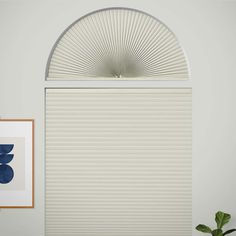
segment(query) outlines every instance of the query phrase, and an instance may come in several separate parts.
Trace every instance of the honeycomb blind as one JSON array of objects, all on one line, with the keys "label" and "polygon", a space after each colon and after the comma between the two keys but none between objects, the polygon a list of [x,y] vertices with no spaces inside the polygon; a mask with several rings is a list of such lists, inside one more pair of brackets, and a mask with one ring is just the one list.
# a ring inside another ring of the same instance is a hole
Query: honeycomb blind
[{"label": "honeycomb blind", "polygon": [[53,236],[191,236],[191,231],[191,133],[192,126],[191,115],[191,89],[169,89],[162,88],[158,89],[46,89],[46,236]]},{"label": "honeycomb blind", "polygon": [[175,34],[163,23],[154,17],[148,14],[135,9],[119,8],[108,8],[89,13],[76,21],[64,31],[55,44],[49,58],[46,74],[46,79],[54,81],[59,80],[67,81],[74,80],[187,80],[189,77],[189,72],[187,60],[184,52]]}]

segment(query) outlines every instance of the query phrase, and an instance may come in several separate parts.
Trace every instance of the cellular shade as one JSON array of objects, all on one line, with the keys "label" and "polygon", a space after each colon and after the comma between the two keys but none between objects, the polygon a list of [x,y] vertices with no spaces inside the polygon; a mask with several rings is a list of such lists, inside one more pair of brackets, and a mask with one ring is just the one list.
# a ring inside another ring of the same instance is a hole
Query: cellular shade
[{"label": "cellular shade", "polygon": [[191,236],[191,230],[191,99],[191,89],[46,89],[46,236],[53,236],[171,236]]},{"label": "cellular shade", "polygon": [[59,38],[54,46],[48,61],[46,76],[48,80],[135,80],[184,80],[188,79],[188,68],[185,55],[176,37],[170,29],[160,21],[146,13],[134,9],[118,8],[110,8],[93,12],[79,19],[66,29]]}]

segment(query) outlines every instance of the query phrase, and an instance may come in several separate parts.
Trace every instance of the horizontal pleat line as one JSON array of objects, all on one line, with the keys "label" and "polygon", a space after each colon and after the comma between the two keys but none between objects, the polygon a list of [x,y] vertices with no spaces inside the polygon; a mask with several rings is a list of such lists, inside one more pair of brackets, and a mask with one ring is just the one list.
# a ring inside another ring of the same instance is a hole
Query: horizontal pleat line
[{"label": "horizontal pleat line", "polygon": [[[122,224],[123,225],[111,226],[113,225],[106,226],[108,225],[101,226],[94,224],[84,225],[80,225],[72,224],[68,223],[68,227],[69,225],[71,229],[79,229],[81,233],[81,231],[86,230],[91,231],[91,227],[95,232],[96,230],[103,231],[114,230],[120,232],[118,231],[123,231],[128,232],[125,230],[128,230],[129,231],[132,225],[133,224],[128,225]],[[134,232],[140,230],[144,232],[145,230],[142,225],[144,225],[144,227],[148,227],[147,233],[148,232],[153,231],[155,232],[158,228],[159,224],[154,225],[156,226],[147,223],[147,224],[144,223],[140,225],[135,225],[136,229],[131,231]],[[176,230],[180,229],[182,230],[186,229],[183,227],[183,225],[178,225],[175,227],[174,228],[175,224],[171,227],[174,227],[171,229],[176,229]],[[54,225],[55,229],[63,229],[64,227],[64,226],[59,224],[55,226]],[[53,228],[54,227],[52,225],[51,228]],[[188,227],[185,228],[188,229],[190,228]]]},{"label": "horizontal pleat line", "polygon": [[[122,171],[134,171],[155,170],[160,169],[164,171],[166,167],[166,169],[183,170],[187,167],[188,169],[191,165],[191,162],[179,163],[178,162],[172,163],[148,163],[148,164],[144,162],[143,163],[131,162],[129,163],[124,161],[123,163],[115,163],[109,162],[111,163],[97,162],[82,163],[79,161],[72,162],[78,165],[71,166],[71,163],[66,160],[56,163],[56,168],[62,168],[71,167],[67,169],[70,171],[77,170],[84,171],[89,170],[94,171],[104,171],[108,170],[111,171],[115,170]],[[50,168],[53,168],[55,163],[51,162],[47,162],[47,166]]]},{"label": "horizontal pleat line", "polygon": [[[73,184],[82,187],[83,185],[79,183],[83,179],[87,188],[90,188],[92,183],[94,185],[98,185],[98,188],[102,186],[102,185],[112,188],[111,184],[115,185],[116,189],[119,182],[121,187],[130,186],[129,182],[129,178],[135,178],[140,179],[137,177],[147,178],[154,175],[156,171],[157,173],[155,182],[157,186],[154,185],[153,187],[157,187],[159,185],[168,184],[172,185],[176,184],[183,185],[187,183],[191,183],[191,180],[185,180],[191,176],[191,171],[185,171],[190,168],[183,168],[182,175],[178,175],[179,172],[171,173],[171,167],[168,172],[162,171],[157,168],[153,169],[139,170],[140,169],[132,170],[120,170],[112,169],[108,170],[104,169],[99,170],[94,169],[82,170],[82,168],[74,169],[70,171],[65,171],[66,166],[57,169],[59,174],[54,174],[57,168],[52,169],[52,175],[56,178],[62,180],[57,183],[60,187],[64,182],[67,188],[68,187]],[[122,176],[127,177],[127,181],[122,181],[122,177],[118,183],[117,183],[113,180],[120,175],[124,175]],[[111,180],[106,182],[99,179],[103,177],[109,177],[110,174]],[[94,176],[94,178],[88,178],[86,182],[83,178],[86,178],[89,174]],[[145,187],[152,185],[152,181],[148,182],[150,183],[145,183],[144,186]],[[136,185],[140,185],[140,183],[133,183],[131,187],[132,189]],[[48,173],[49,182],[52,177]],[[74,180],[69,181],[74,175]],[[95,177],[99,177],[96,182]],[[47,171],[52,168],[46,168]],[[56,182],[53,186],[55,187]],[[92,186],[93,187],[97,188],[96,186]],[[79,180],[77,178],[82,178]],[[167,174],[170,172],[170,175]],[[175,181],[172,179],[175,178]],[[77,179],[77,183],[75,180]],[[140,181],[141,183],[144,181]],[[138,180],[135,181],[138,182]],[[64,179],[63,177],[64,174]],[[67,179],[68,176],[68,180]]]},{"label": "horizontal pleat line", "polygon": [[[79,163],[88,162],[88,163],[99,160],[100,164],[102,162],[110,163],[109,162],[117,163],[115,162],[130,162],[142,160],[144,156],[144,154],[139,152],[135,152],[127,154],[125,151],[115,154],[113,152],[109,153],[99,153],[91,152],[91,150],[83,152],[82,151],[78,153],[74,152],[70,153],[70,155],[65,158],[65,153],[58,152],[54,152],[54,150],[51,154],[48,150],[46,153],[48,157],[47,159],[47,163],[58,161],[59,162],[70,161],[74,161],[78,160],[79,157]],[[171,153],[158,153],[150,153],[150,152],[145,155],[145,161],[156,161],[157,159],[162,163],[179,163],[189,161],[190,154],[188,153]]]},{"label": "horizontal pleat line", "polygon": [[56,147],[60,146],[62,148],[73,148],[74,146],[79,147],[92,147],[102,145],[107,147],[111,146],[116,147],[133,147],[137,146],[142,147],[142,146],[147,147],[153,147],[151,146],[160,147],[167,146],[174,147],[172,146],[180,147],[184,147],[190,145],[191,145],[191,140],[177,140],[173,140],[158,142],[157,140],[153,141],[147,141],[149,140],[143,141],[142,140],[138,141],[134,140],[132,143],[130,140],[130,142],[115,140],[108,141],[104,140],[95,140],[97,141],[92,140],[88,140],[88,141],[74,141],[62,142],[64,141],[58,142],[50,142],[50,144],[47,144],[47,147],[54,147],[56,150]]},{"label": "horizontal pleat line", "polygon": [[[161,226],[162,225],[164,226],[169,224],[170,223],[166,222],[168,220],[173,221],[173,225],[178,225],[180,224],[182,220],[180,219],[176,219],[176,218],[175,214],[173,217],[166,216],[162,216],[158,215],[158,216],[153,215],[150,217],[145,217],[145,219],[140,219],[139,220],[140,216],[134,216],[134,219],[128,216],[123,219],[120,219],[119,216],[115,217],[114,216],[112,217],[111,215],[111,219],[105,219],[110,223],[116,225],[122,224],[126,225],[133,224],[152,224]],[[81,224],[88,224],[88,226],[90,222],[93,226],[94,223],[91,223],[91,222],[91,218],[87,216],[76,217],[72,215],[64,217],[63,215],[57,214],[59,215],[52,216],[58,219],[59,224],[62,224],[64,219],[64,223],[69,221],[78,224],[79,219]],[[185,214],[187,215],[181,215],[181,218],[185,220],[185,222],[191,222],[191,215]],[[93,217],[93,222],[102,224],[105,220],[97,217]],[[52,225],[57,225],[55,224],[49,224]],[[50,216],[51,215],[47,216],[50,217]]]},{"label": "horizontal pleat line", "polygon": [[[129,209],[147,209],[155,207],[157,211],[159,205],[154,203],[156,202],[154,201],[163,201],[163,198],[156,198],[155,200],[153,199],[147,199],[147,201],[152,201],[152,204],[144,204],[137,201],[138,202],[125,201],[118,201],[110,202],[110,205],[108,200],[107,199],[108,203],[100,201],[96,201],[92,202],[81,200],[80,202],[72,201],[69,198],[68,201],[70,202],[54,200],[56,201],[49,201],[50,205],[51,205],[51,209],[56,208],[58,204],[62,204],[68,209],[72,208],[76,208],[81,211],[85,209],[101,209],[101,211],[108,209],[113,209],[114,211],[117,209],[123,207],[121,208],[129,207]],[[181,201],[176,201],[175,204],[178,204],[179,207],[184,206],[184,202],[186,201],[186,206],[187,204],[191,205],[191,201],[186,200],[188,199],[184,199]],[[163,206],[168,206],[172,207],[171,202],[173,202],[173,199],[166,199],[162,205]]]},{"label": "horizontal pleat line", "polygon": [[[119,175],[113,174],[108,181],[108,177],[105,173],[100,175],[95,173],[94,176],[89,178],[89,173],[80,173],[74,176],[75,177],[73,180],[73,175],[69,175],[65,172],[61,171],[61,175],[47,175],[48,180],[46,184],[46,187],[50,193],[51,192],[64,188],[68,190],[72,188],[70,193],[79,191],[82,192],[84,191],[102,193],[110,190],[118,191],[123,189],[126,192],[139,191],[143,189],[144,190],[152,192],[157,192],[161,189],[160,195],[171,192],[172,191],[178,193],[182,191],[189,191],[191,188],[192,181],[187,179],[191,179],[191,173],[182,174],[181,176],[176,173],[169,176],[166,173],[166,177],[162,174],[157,175],[153,181],[154,174],[142,174],[138,175],[138,173],[129,175],[124,173],[124,177],[119,179]],[[111,195],[115,194],[111,192]],[[172,179],[175,178],[175,181]],[[119,193],[122,194],[122,191]]]},{"label": "horizontal pleat line", "polygon": [[125,212],[126,214],[125,213],[124,215],[122,211],[116,211],[110,212],[112,211],[106,212],[108,211],[102,212],[104,211],[98,212],[90,212],[82,211],[83,214],[80,215],[76,214],[77,209],[75,209],[74,213],[72,210],[70,214],[64,211],[59,211],[47,212],[46,215],[49,219],[53,219],[55,216],[55,219],[59,219],[63,217],[66,218],[77,219],[82,221],[86,219],[91,219],[97,218],[100,220],[102,219],[108,221],[114,218],[118,218],[122,217],[124,219],[130,219],[131,217],[134,219],[141,219],[145,220],[147,218],[158,219],[158,221],[163,222],[167,222],[167,220],[169,220],[173,218],[174,223],[175,222],[174,218],[178,223],[180,219],[185,222],[187,218],[191,219],[191,212],[184,210],[167,208],[167,211],[160,209],[157,214],[154,212],[135,211],[131,212]]},{"label": "horizontal pleat line", "polygon": [[91,204],[95,204],[99,203],[108,205],[111,204],[120,204],[124,203],[129,204],[136,204],[138,203],[146,205],[151,204],[156,204],[158,203],[162,205],[162,203],[159,203],[159,199],[163,199],[163,198],[168,200],[172,199],[172,203],[176,196],[181,196],[181,199],[176,199],[176,201],[186,201],[190,203],[191,203],[191,199],[188,198],[192,195],[190,191],[184,190],[186,191],[173,191],[172,195],[168,194],[171,192],[167,191],[163,193],[154,194],[153,196],[146,193],[147,194],[142,194],[137,196],[131,195],[126,196],[124,193],[120,193],[117,197],[115,194],[104,194],[106,193],[96,195],[82,194],[78,196],[60,195],[56,197],[47,195],[47,201],[54,205],[58,203],[59,202],[64,202],[66,206],[68,202],[69,205],[74,202],[83,205],[84,203]]},{"label": "horizontal pleat line", "polygon": [[[152,131],[150,126],[145,129],[144,125],[143,127],[137,126],[127,127],[128,132],[124,126],[114,128],[110,127],[105,127],[104,129],[100,126],[95,127],[87,125],[88,126],[83,126],[74,128],[72,127],[58,127],[60,126],[47,128],[46,132],[48,142],[53,141],[53,138],[61,139],[64,137],[65,140],[88,140],[92,139],[105,140],[108,138],[117,139],[121,139],[123,134],[123,139],[127,139],[127,141],[134,139],[134,138],[146,140],[152,139],[161,140],[159,139],[166,140],[181,140],[185,139],[188,140],[192,138],[191,133],[191,127],[184,127],[184,125],[178,127],[174,126],[164,127],[154,127]],[[182,131],[178,129],[183,128]],[[150,136],[148,130],[150,130]],[[61,135],[57,135],[60,133],[61,131]],[[136,132],[132,131],[136,130]]]},{"label": "horizontal pleat line", "polygon": [[[58,96],[49,94],[47,100],[51,104],[48,106],[52,107],[60,104],[63,105],[68,105],[72,106],[74,105],[78,105],[78,107],[82,106],[94,106],[94,104],[99,104],[102,106],[106,106],[104,105],[116,107],[117,106],[134,106],[138,107],[139,106],[141,107],[147,105],[147,106],[156,105],[165,106],[163,105],[170,106],[191,105],[191,95],[190,97],[186,96],[166,96],[154,97],[156,96],[150,97],[144,97],[146,96],[140,98],[140,96],[134,97],[129,98],[129,99],[118,96],[111,95],[111,99],[107,99],[107,97],[103,97],[97,96],[92,98],[89,96],[85,98],[82,96],[76,96],[76,94],[73,98],[68,92],[68,97],[66,93],[64,96],[58,95]],[[124,103],[125,100],[125,105]]]},{"label": "horizontal pleat line", "polygon": [[[142,221],[144,222],[134,222],[130,221],[124,222],[118,223],[120,222],[110,222],[109,228],[108,226],[105,226],[105,230],[107,228],[108,228],[112,229],[117,227],[122,228],[128,228],[130,225],[135,226],[142,226],[149,227],[147,226],[154,227],[159,227],[168,226],[168,223],[158,221],[151,221],[151,218],[149,222]],[[65,221],[59,221],[59,223],[54,225],[55,224],[49,225],[52,227],[54,226],[55,228],[58,224],[59,227],[59,225],[63,227],[63,226],[65,222],[69,225],[81,228],[92,227],[104,228],[99,223],[101,222],[90,223],[86,221],[83,221],[83,224],[79,225],[76,221],[76,220],[69,219],[65,219]],[[174,228],[182,228],[183,226],[177,223],[174,222],[170,225]],[[192,221],[186,221],[189,223]],[[102,225],[102,222],[101,223]]]},{"label": "horizontal pleat line", "polygon": [[57,150],[59,151],[64,150],[68,150],[73,149],[73,151],[87,149],[89,148],[92,149],[104,150],[102,149],[111,150],[119,150],[120,148],[125,149],[129,149],[133,150],[134,149],[138,150],[142,149],[157,150],[161,150],[170,149],[178,151],[179,150],[183,150],[190,151],[191,149],[190,145],[180,144],[174,146],[170,144],[165,144],[141,145],[140,146],[134,145],[128,145],[130,144],[123,145],[117,144],[119,145],[103,145],[99,144],[95,145],[89,145],[89,142],[87,145],[83,144],[77,145],[72,145],[63,147],[62,145],[58,144],[50,144],[52,145],[47,144],[47,150]]},{"label": "horizontal pleat line", "polygon": [[[130,207],[129,208],[131,212],[133,209],[142,211],[144,208],[148,212],[149,209],[152,208],[156,209],[156,211],[167,209],[173,209],[177,210],[182,207],[184,211],[184,207],[188,205],[190,207],[192,203],[192,202],[185,199],[186,203],[184,206],[184,202],[183,204],[184,199],[181,201],[176,201],[175,204],[178,204],[179,208],[175,208],[173,204],[170,203],[173,202],[173,199],[168,199],[161,205],[155,204],[159,201],[163,201],[163,198],[144,198],[144,200],[148,201],[152,201],[152,204],[144,204],[141,202],[134,199],[134,201],[130,200],[124,201],[126,200],[109,201],[109,199],[103,198],[109,203],[106,203],[104,199],[104,201],[88,201],[79,198],[80,202],[72,201],[69,197],[68,200],[64,201],[56,199],[54,201],[51,199],[46,199],[51,206],[50,211],[49,209],[48,214],[50,214],[50,212],[54,212],[57,207],[58,204],[63,206],[69,210],[73,209],[71,208],[76,209],[81,212],[85,210],[89,210],[88,211],[87,213],[92,212],[96,209],[102,211],[100,212],[105,212],[110,209],[111,210],[115,211],[118,209]],[[76,218],[77,216],[78,215],[73,216]],[[138,206],[141,205],[143,206]],[[62,210],[64,209],[63,207]]]},{"label": "horizontal pleat line", "polygon": [[64,153],[71,154],[79,154],[88,153],[94,154],[97,150],[98,155],[104,152],[105,156],[107,154],[113,155],[111,154],[117,154],[121,153],[126,154],[133,154],[137,153],[137,155],[140,154],[140,155],[147,153],[147,155],[156,153],[157,156],[164,155],[172,154],[176,151],[177,156],[181,154],[191,154],[191,148],[187,147],[186,148],[178,147],[172,148],[174,149],[163,147],[155,147],[157,146],[152,147],[148,147],[142,146],[144,147],[136,146],[134,150],[134,148],[124,147],[121,149],[117,147],[112,147],[108,146],[104,147],[100,146],[96,148],[98,149],[96,150],[93,149],[94,146],[90,146],[90,149],[81,147],[73,147],[73,149],[64,147],[62,148],[57,148],[59,149],[50,148],[47,144],[46,146],[47,150],[46,151],[47,154],[66,154]]},{"label": "horizontal pleat line", "polygon": [[[83,112],[88,110],[92,110],[95,111],[99,110],[104,111],[102,110],[107,110],[111,111],[114,110],[121,111],[119,110],[126,111],[126,110],[133,111],[143,111],[141,112],[148,110],[148,111],[157,110],[161,110],[159,111],[165,110],[169,110],[170,108],[174,111],[180,110],[188,110],[188,108],[191,108],[191,104],[187,103],[180,103],[172,104],[170,105],[163,102],[162,102],[158,104],[154,103],[144,104],[134,103],[118,105],[112,104],[111,105],[105,104],[101,104],[95,101],[94,102],[94,103],[90,105],[86,104],[72,103],[64,103],[65,107],[61,108],[62,104],[58,103],[55,103],[47,106],[50,108],[50,111],[59,110],[63,110],[61,111],[72,109],[76,106],[77,110]],[[156,105],[158,105],[158,109],[155,109],[152,107]]]},{"label": "horizontal pleat line", "polygon": [[86,120],[83,122],[79,120],[77,121],[79,122],[62,123],[65,121],[60,122],[58,121],[56,122],[50,121],[46,124],[51,126],[49,127],[53,128],[62,128],[64,125],[64,128],[69,128],[73,127],[77,128],[81,128],[85,126],[90,126],[87,128],[96,127],[101,127],[102,129],[101,125],[105,128],[109,128],[114,127],[118,128],[127,127],[134,127],[138,126],[137,128],[141,126],[141,128],[144,127],[146,128],[151,127],[155,128],[166,129],[174,127],[174,128],[178,128],[182,127],[186,129],[191,127],[191,120],[187,121],[189,122],[185,122],[179,123],[181,122],[176,121],[176,123],[165,121],[159,122],[161,121],[156,120],[150,121],[148,120],[140,122],[141,121],[135,121],[130,120],[130,121],[125,120],[117,122],[113,121],[112,123],[109,119],[109,121],[99,121],[101,120],[96,121],[92,121]]},{"label": "horizontal pleat line", "polygon": [[59,96],[63,96],[66,94],[68,94],[72,96],[76,94],[80,94],[78,96],[88,97],[92,97],[89,95],[98,96],[103,96],[103,97],[107,95],[119,96],[121,94],[125,94],[128,96],[139,95],[139,99],[142,96],[146,97],[151,96],[152,98],[164,96],[169,96],[170,94],[170,97],[178,95],[179,96],[184,96],[189,95],[190,98],[192,93],[191,88],[179,88],[178,90],[175,88],[167,88],[163,87],[159,88],[151,88],[153,87],[145,88],[135,88],[135,91],[132,87],[130,88],[124,88],[117,90],[117,88],[109,88],[108,92],[106,88],[96,88],[92,87],[94,88],[80,88],[81,91],[78,93],[77,88],[66,88],[60,89],[64,91],[61,91],[57,88],[51,91],[46,91],[49,97],[50,96],[58,95]]},{"label": "horizontal pleat line", "polygon": [[[64,89],[58,89],[50,88],[50,90],[55,90],[49,93],[46,89],[46,94],[48,101],[51,106],[61,103],[63,105],[65,105],[71,101],[70,105],[75,105],[76,103],[80,106],[84,105],[88,105],[99,104],[103,106],[108,105],[108,106],[115,105],[126,106],[127,104],[131,105],[135,105],[140,104],[141,106],[145,104],[151,105],[152,104],[157,106],[160,105],[165,104],[169,106],[174,106],[178,104],[184,104],[189,105],[192,100],[191,90],[185,94],[184,89],[179,88],[179,94],[171,91],[168,93],[164,91],[157,96],[156,93],[159,93],[160,90],[156,89],[156,91],[151,90],[144,93],[131,93],[133,92],[121,93],[114,91],[113,93],[105,92],[102,93],[96,89],[89,91],[89,93],[87,89],[80,88],[81,92],[76,92],[73,88],[67,90],[67,92],[64,91],[60,92]],[[109,87],[108,90],[112,90]],[[123,88],[119,89],[122,90]]]},{"label": "horizontal pleat line", "polygon": [[130,151],[135,149],[136,152],[140,151],[138,150],[159,151],[166,151],[164,150],[172,151],[176,151],[185,152],[191,153],[191,147],[178,146],[172,147],[174,146],[167,147],[169,146],[161,146],[157,147],[156,145],[154,146],[141,146],[143,147],[137,146],[81,146],[74,146],[72,151],[71,148],[72,147],[61,147],[60,145],[56,146],[50,145],[52,146],[47,145],[47,152],[49,151],[53,152],[53,150],[56,150],[61,152],[65,152],[68,154],[71,152],[79,152],[84,150],[88,150],[88,147],[89,147],[89,151],[96,150],[100,151],[105,150],[106,152],[112,150],[119,151],[121,147],[122,147],[123,150],[127,150]]},{"label": "horizontal pleat line", "polygon": [[[162,106],[157,109],[155,107],[151,106],[151,108],[145,106],[141,107],[138,109],[132,106],[120,107],[122,106],[117,107],[113,106],[107,107],[96,106],[96,104],[94,104],[94,105],[90,107],[88,106],[78,107],[80,106],[76,107],[77,112],[81,113],[88,114],[91,112],[98,111],[102,112],[103,110],[106,114],[106,112],[113,113],[117,112],[117,113],[122,111],[122,114],[128,114],[132,113],[133,114],[136,112],[145,113],[147,111],[153,114],[152,110],[153,111],[157,112],[155,113],[166,111],[170,111],[170,109],[172,113],[177,112],[189,112],[189,108],[188,110],[186,106],[176,106],[176,105],[171,107],[169,106]],[[54,105],[55,106],[47,107],[50,108],[50,112],[58,111],[60,112],[74,110],[75,108],[75,106],[68,106],[62,107]]]},{"label": "horizontal pleat line", "polygon": [[[49,187],[55,188],[53,189],[64,187],[62,188],[69,189],[70,187],[74,187],[84,189],[92,189],[90,188],[99,189],[107,188],[112,189],[126,189],[124,188],[137,189],[147,188],[149,189],[154,188],[158,188],[158,186],[162,186],[163,184],[173,186],[173,185],[180,186],[186,186],[191,185],[192,182],[186,180],[186,176],[177,176],[179,177],[173,176],[176,178],[175,179],[174,183],[171,177],[172,176],[165,177],[161,177],[157,176],[155,177],[159,180],[145,182],[139,181],[120,181],[120,182],[112,180],[107,182],[103,181],[98,181],[94,180],[88,181],[88,180],[83,183],[80,182],[75,180],[69,180],[65,181],[66,177],[63,179],[62,177],[60,182],[52,181],[54,182],[48,182],[47,185]],[[65,175],[67,174],[63,172],[64,176]],[[187,175],[188,178],[191,175]]]},{"label": "horizontal pleat line", "polygon": [[81,132],[80,135],[72,134],[67,134],[67,136],[58,136],[51,134],[52,135],[49,134],[46,138],[47,141],[51,143],[56,142],[60,142],[64,141],[65,145],[69,142],[84,141],[89,140],[87,141],[97,140],[101,141],[101,140],[105,141],[112,140],[118,141],[119,140],[124,140],[128,142],[132,140],[136,140],[151,141],[155,140],[158,141],[182,141],[192,140],[190,139],[193,138],[189,135],[188,137],[186,134],[182,133],[178,136],[178,134],[159,134],[158,132],[154,133],[154,132],[149,135],[148,133],[138,135],[137,132],[133,134],[129,133],[125,133],[122,137],[122,133],[118,134],[114,132],[100,134],[102,133],[95,132],[87,133]]},{"label": "horizontal pleat line", "polygon": [[[158,235],[167,236],[172,235],[172,232],[167,231],[167,233],[164,229],[163,231],[156,230],[155,232],[151,231],[152,232],[147,231],[143,232],[137,231],[128,232],[128,235],[131,236],[143,236],[145,233],[145,236],[152,236],[158,234]],[[95,230],[97,231],[92,231],[81,232],[80,230],[80,235],[87,236],[120,236],[121,234],[121,232],[119,231],[114,233],[114,231],[108,231],[102,232]],[[47,235],[50,236],[78,236],[78,232],[77,230],[73,231],[68,231],[67,227],[64,232],[62,229],[56,231],[54,230],[51,232],[47,230]],[[179,232],[176,230],[172,230],[175,232],[175,236],[190,236],[192,231],[190,230],[187,232],[182,230]],[[125,230],[124,235],[127,235],[127,231],[126,232]]]},{"label": "horizontal pleat line", "polygon": [[[161,232],[158,228],[152,229],[146,229],[146,227],[143,229],[129,229],[131,230],[121,228],[113,230],[107,227],[103,229],[95,229],[93,230],[89,228],[90,229],[84,230],[79,230],[80,236],[81,234],[86,235],[100,235],[119,236],[122,232],[122,234],[127,235],[127,233],[130,235],[142,235],[140,236],[146,235],[150,233],[151,236],[156,235],[160,235],[164,236],[167,235],[183,236],[187,236],[191,235],[191,229],[187,228],[185,229],[185,228],[179,230],[179,232],[178,233],[178,229],[169,229],[168,227],[168,230],[164,229]],[[52,229],[53,233],[57,232],[55,233],[57,234],[51,234],[56,236],[63,235],[61,236],[70,235],[78,235],[78,233],[77,229],[73,229],[67,230],[69,229],[65,228],[63,234],[62,231],[63,229],[56,227]],[[186,234],[186,229],[189,230]]]},{"label": "horizontal pleat line", "polygon": [[[131,214],[149,214],[151,215],[156,213],[154,212],[159,212],[159,208],[153,207],[148,208],[145,206],[142,208],[135,208],[135,207],[127,209],[121,209],[121,207],[120,206],[116,208],[115,207],[105,208],[103,206],[99,208],[99,207],[94,208],[94,207],[89,208],[89,206],[83,208],[81,205],[81,207],[71,206],[69,209],[70,212],[69,215],[75,213],[73,214],[78,214],[80,213],[84,215],[88,214],[88,215],[92,214],[97,215],[108,215],[109,217],[109,213],[114,214],[114,213],[127,215]],[[181,211],[184,215],[185,214],[189,212],[188,209],[190,206],[190,204],[183,205],[179,205],[179,207],[175,207],[171,205],[167,204],[162,207],[160,207],[160,212],[168,212],[173,214],[173,210],[179,211],[179,214],[176,214],[176,216],[180,215],[181,217]],[[63,204],[64,208],[62,206],[59,211],[58,207],[54,207],[56,208],[51,207],[52,210],[56,213],[56,212],[60,213],[64,213],[68,212],[68,206],[64,205]]]},{"label": "horizontal pleat line", "polygon": [[81,193],[81,194],[86,193],[92,194],[92,193],[96,194],[103,193],[112,193],[114,194],[115,192],[120,193],[126,194],[130,193],[137,193],[141,192],[145,190],[147,194],[158,193],[158,191],[165,191],[169,190],[171,193],[171,190],[179,192],[187,190],[191,191],[191,184],[193,183],[189,183],[183,184],[185,183],[179,184],[168,184],[168,185],[163,183],[162,185],[159,184],[157,188],[157,186],[153,187],[148,187],[144,188],[143,186],[141,187],[134,187],[136,186],[131,187],[131,185],[127,186],[120,187],[120,188],[112,186],[103,186],[105,187],[97,186],[92,186],[85,188],[86,187],[81,188],[81,186],[76,185],[72,185],[73,190],[69,189],[71,186],[69,186],[67,191],[66,193],[63,193],[63,189],[65,192],[67,185],[54,187],[54,185],[49,187],[47,183],[46,186],[48,193],[53,194],[53,193],[57,194],[56,191],[62,191],[61,195],[65,195],[72,194],[70,195]]},{"label": "horizontal pleat line", "polygon": [[[67,184],[55,186],[55,184],[52,184],[54,185],[48,187],[48,183],[46,186],[49,194],[58,191],[70,191],[69,195],[70,194],[74,194],[82,192],[94,193],[99,192],[121,192],[121,191],[127,195],[130,191],[131,193],[138,192],[147,191],[149,194],[160,191],[163,189],[168,189],[174,188],[178,190],[178,188],[182,189],[191,188],[191,182],[186,182],[188,183],[168,183],[156,184],[156,186],[147,186],[143,185],[143,186],[124,185],[120,186],[108,185],[99,186],[94,184],[95,185],[87,186],[80,186],[79,184],[75,185],[67,185]],[[73,190],[70,189],[73,188]]]},{"label": "horizontal pleat line", "polygon": [[69,213],[66,209],[56,208],[52,210],[54,211],[48,211],[46,212],[46,216],[53,216],[64,215],[65,217],[70,216],[77,217],[78,215],[78,219],[83,218],[95,216],[93,217],[105,217],[114,216],[112,217],[118,216],[131,217],[129,216],[135,217],[139,216],[141,217],[154,216],[162,218],[163,215],[163,219],[167,219],[169,215],[177,217],[175,218],[180,218],[187,215],[191,217],[192,212],[188,209],[186,209],[181,206],[178,208],[173,208],[173,206],[164,206],[163,208],[157,209],[159,210],[155,209],[152,211],[148,211],[150,210],[144,211],[131,209],[130,211],[118,209],[116,210],[108,210],[100,211],[102,210],[86,211],[81,211],[81,214],[78,214],[78,209],[76,208],[71,208]]},{"label": "horizontal pleat line", "polygon": [[[63,127],[58,128],[56,127],[48,129],[46,133],[47,137],[47,141],[52,143],[56,137],[59,142],[64,136],[65,141],[75,140],[88,140],[92,139],[97,140],[106,140],[110,138],[114,140],[118,140],[122,139],[122,131],[126,129],[126,127],[121,127],[113,130],[112,127],[107,128],[104,133],[101,126],[95,127],[89,126],[83,125],[85,126],[78,127],[74,129],[71,127],[65,128],[67,127]],[[155,140],[159,141],[161,140],[165,141],[172,140],[191,140],[192,138],[191,131],[191,127],[184,127],[184,125],[180,127],[173,127],[175,126],[164,128],[155,127],[156,131],[151,132],[149,137],[147,130],[152,127],[148,127],[144,133],[145,127],[137,127],[133,126],[132,129],[137,131],[135,132],[130,131],[129,134],[126,132],[124,132],[123,140],[127,140],[128,143],[131,140],[136,140],[134,139],[141,140],[143,137],[143,140]],[[131,127],[127,127],[127,129],[131,130]],[[139,128],[141,132],[137,132]],[[180,128],[184,128],[181,131]],[[82,135],[78,135],[79,132]],[[87,133],[86,131],[87,128]],[[179,137],[178,135],[179,132]]]},{"label": "horizontal pleat line", "polygon": [[[124,168],[125,165],[127,168],[132,167],[130,168],[146,167],[161,166],[161,168],[166,167],[170,167],[183,166],[188,166],[192,164],[189,160],[186,164],[186,160],[178,161],[180,160],[172,160],[164,161],[166,160],[161,161],[160,160],[158,164],[156,164],[157,160],[157,158],[151,161],[145,158],[145,161],[139,162],[138,161],[138,160],[127,160],[125,159],[112,161],[108,159],[103,161],[99,159],[99,162],[98,159],[86,160],[80,160],[78,156],[76,159],[64,158],[61,161],[61,158],[56,159],[56,158],[48,160],[47,158],[47,163],[48,165],[53,164],[51,165],[55,164],[55,161],[58,162],[58,167],[63,166],[67,166],[71,164],[70,162],[72,161],[77,164],[82,166],[84,169],[86,166],[90,168],[96,167],[94,168],[105,167],[103,168],[110,167],[114,167],[114,164],[117,169],[120,168]],[[146,164],[147,161],[149,161],[149,164]],[[179,171],[175,169],[175,171],[177,171],[178,172]]]}]

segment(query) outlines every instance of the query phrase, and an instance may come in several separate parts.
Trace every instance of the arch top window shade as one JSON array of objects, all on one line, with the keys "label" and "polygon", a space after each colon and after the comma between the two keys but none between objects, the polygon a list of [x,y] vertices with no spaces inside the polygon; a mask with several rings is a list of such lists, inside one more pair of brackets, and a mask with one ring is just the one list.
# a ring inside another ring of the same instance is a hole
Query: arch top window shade
[{"label": "arch top window shade", "polygon": [[93,12],[79,19],[66,29],[59,38],[54,46],[49,58],[47,67],[46,76],[46,80],[146,80],[184,80],[188,79],[189,75],[188,67],[185,55],[176,37],[168,27],[152,16],[143,12],[137,10],[124,8],[109,8]]}]

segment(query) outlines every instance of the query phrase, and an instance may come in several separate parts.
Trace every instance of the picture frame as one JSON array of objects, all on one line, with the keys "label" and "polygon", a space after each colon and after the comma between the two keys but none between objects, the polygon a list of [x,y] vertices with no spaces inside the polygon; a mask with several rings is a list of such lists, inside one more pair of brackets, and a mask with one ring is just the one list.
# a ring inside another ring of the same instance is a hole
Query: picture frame
[{"label": "picture frame", "polygon": [[34,208],[34,119],[0,119],[0,208]]}]

